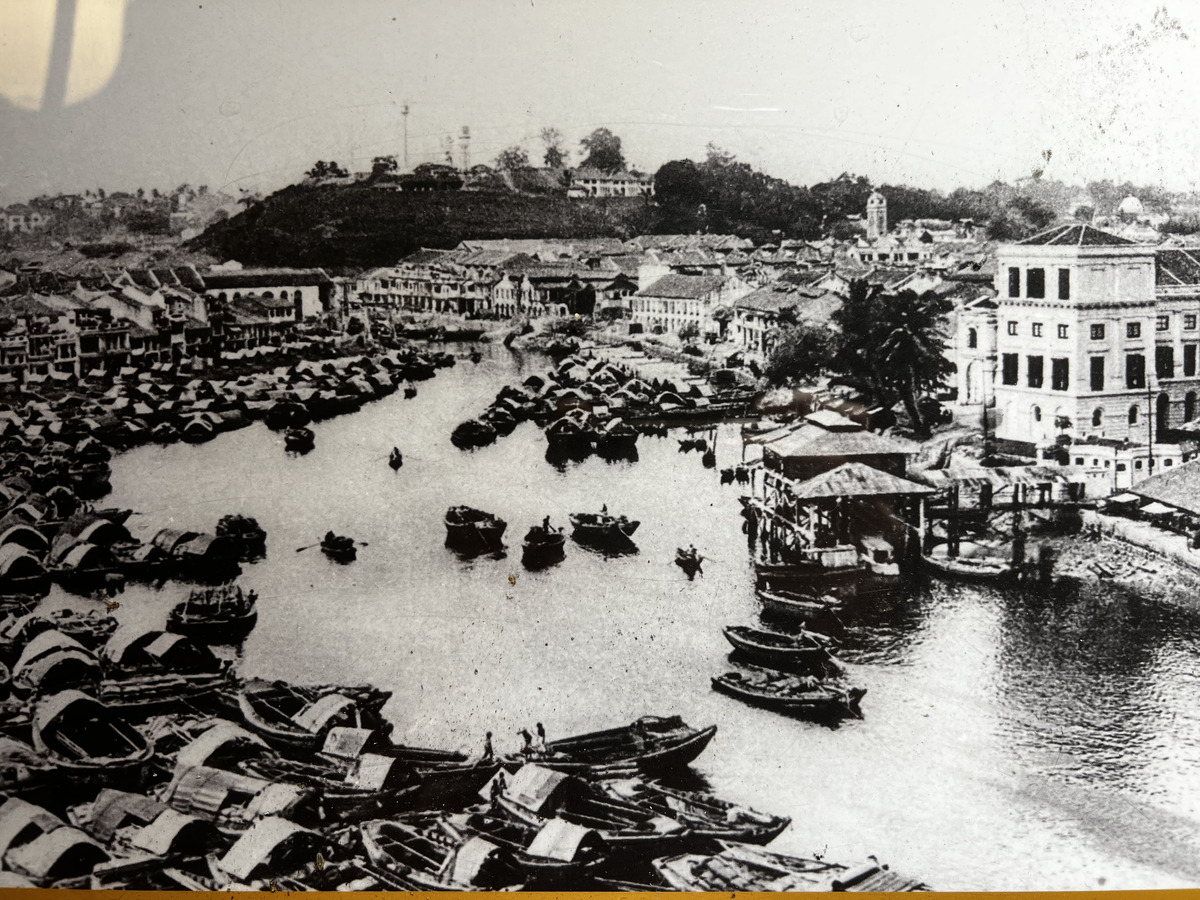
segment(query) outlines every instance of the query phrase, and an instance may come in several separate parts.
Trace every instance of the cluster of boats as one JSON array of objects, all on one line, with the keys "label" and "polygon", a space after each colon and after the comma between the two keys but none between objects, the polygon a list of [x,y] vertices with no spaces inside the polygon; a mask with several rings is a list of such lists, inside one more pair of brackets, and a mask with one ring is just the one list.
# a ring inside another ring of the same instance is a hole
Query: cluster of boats
[{"label": "cluster of boats", "polygon": [[[503,552],[504,546],[502,539],[508,524],[505,520],[493,514],[467,506],[454,506],[447,511],[444,521],[447,532],[446,545],[461,555],[468,557]],[[631,538],[640,525],[639,521],[609,514],[606,508],[599,513],[574,513],[569,516],[572,539],[584,548],[611,555],[637,553],[637,548]],[[554,526],[547,515],[542,523],[530,527],[522,541],[522,559],[525,566],[532,569],[544,568],[562,560],[565,555],[566,533],[562,527]]]},{"label": "cluster of boats", "polygon": [[[636,459],[639,434],[664,434],[668,425],[684,425],[696,418],[710,418],[745,413],[752,399],[751,393],[716,387],[701,378],[685,380],[662,374],[647,382],[637,377],[628,367],[595,356],[572,354],[544,375],[530,375],[520,386],[506,385],[482,414],[455,427],[450,440],[462,450],[485,446],[512,432],[521,421],[532,421],[545,428],[548,460],[582,458],[593,452],[610,459]],[[702,448],[706,466],[716,465],[710,449]]]},{"label": "cluster of boats", "polygon": [[759,591],[764,618],[791,623],[791,629],[786,632],[761,627],[727,626],[724,635],[733,648],[730,658],[736,669],[711,678],[713,689],[749,704],[800,717],[833,722],[847,716],[861,718],[861,701],[866,689],[845,683],[845,667],[832,652],[838,645],[837,638],[808,627],[815,622],[821,622],[845,632],[833,609],[837,602]]}]

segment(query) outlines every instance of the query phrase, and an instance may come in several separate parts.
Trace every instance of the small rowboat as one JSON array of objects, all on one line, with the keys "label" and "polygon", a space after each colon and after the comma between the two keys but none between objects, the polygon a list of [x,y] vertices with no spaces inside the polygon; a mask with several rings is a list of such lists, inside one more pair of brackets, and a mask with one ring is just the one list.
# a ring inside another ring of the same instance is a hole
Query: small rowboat
[{"label": "small rowboat", "polygon": [[697,837],[725,840],[764,845],[778,837],[790,824],[790,817],[770,815],[733,803],[703,792],[682,790],[666,787],[655,782],[643,782],[635,780],[609,780],[601,783],[601,789],[615,798],[645,806],[664,816],[675,819],[688,826]]},{"label": "small rowboat", "polygon": [[399,449],[394,447],[389,455],[388,463],[391,468],[395,471],[402,467],[403,463],[403,458]]},{"label": "small rowboat", "polygon": [[[928,569],[937,574],[951,579],[980,582],[1010,580],[1017,574],[1010,561],[995,556],[983,557],[960,556],[952,557],[934,552],[923,559]],[[935,549],[944,550],[944,546]]]},{"label": "small rowboat", "polygon": [[482,889],[518,888],[523,874],[507,851],[482,837],[473,836],[459,843],[435,828],[420,828],[409,823],[374,820],[360,825],[361,842],[369,861],[368,867],[388,888],[415,891],[466,891]]},{"label": "small rowboat", "polygon": [[626,545],[641,524],[639,520],[631,520],[624,516],[618,517],[603,513],[572,513],[569,518],[573,527],[573,538],[581,543],[601,545]]},{"label": "small rowboat", "polygon": [[564,557],[565,536],[562,532],[552,527],[548,529],[542,526],[533,526],[526,535],[523,543],[522,562],[528,568],[541,568],[559,561]]},{"label": "small rowboat", "polygon": [[500,549],[502,535],[508,526],[505,521],[492,514],[466,506],[455,506],[448,509],[444,520],[447,531],[447,544],[461,549],[476,551]]},{"label": "small rowboat", "polygon": [[737,653],[752,662],[786,671],[818,675],[830,670],[837,672],[841,670],[841,666],[829,651],[828,646],[831,639],[805,631],[797,635],[788,635],[764,629],[757,629],[745,626],[729,626],[724,629],[724,634]]},{"label": "small rowboat", "polygon": [[64,782],[110,785],[118,783],[129,786],[139,786],[154,752],[153,743],[97,699],[76,690],[67,690],[38,700],[33,713],[32,733],[34,749],[60,772]]},{"label": "small rowboat", "polygon": [[675,564],[680,567],[687,576],[689,581],[692,581],[697,573],[704,575],[701,567],[704,557],[695,552],[680,548],[676,550]]},{"label": "small rowboat", "polygon": [[539,765],[560,771],[595,777],[669,772],[686,766],[702,753],[717,731],[716,724],[700,730],[689,726],[678,716],[663,717],[643,716],[632,724],[549,742],[545,756],[538,759]]},{"label": "small rowboat", "polygon": [[762,605],[764,616],[788,622],[814,625],[836,634],[842,633],[845,627],[836,613],[840,602],[829,594],[821,597],[758,590],[758,597]]},{"label": "small rowboat", "polygon": [[328,732],[335,727],[352,725],[378,731],[382,736],[390,732],[393,726],[384,719],[380,711],[392,694],[369,687],[317,686],[303,686],[252,679],[238,695],[238,705],[246,726],[280,749],[313,752],[321,747]]},{"label": "small rowboat", "polygon": [[747,666],[745,671],[735,671],[711,678],[714,689],[750,704],[793,715],[823,718],[850,716],[861,718],[860,702],[867,690],[860,688],[844,688],[807,676],[794,676],[767,669]]},{"label": "small rowboat", "polygon": [[354,540],[347,536],[341,536],[330,533],[321,540],[320,549],[325,555],[334,560],[341,563],[347,563],[356,559],[357,551]]},{"label": "small rowboat", "polygon": [[407,399],[415,398],[417,394],[417,388],[411,381],[404,384],[403,392],[403,396]]},{"label": "small rowboat", "polygon": [[300,428],[288,428],[285,433],[285,449],[292,452],[303,453],[312,450],[315,445],[315,435],[309,428]]}]

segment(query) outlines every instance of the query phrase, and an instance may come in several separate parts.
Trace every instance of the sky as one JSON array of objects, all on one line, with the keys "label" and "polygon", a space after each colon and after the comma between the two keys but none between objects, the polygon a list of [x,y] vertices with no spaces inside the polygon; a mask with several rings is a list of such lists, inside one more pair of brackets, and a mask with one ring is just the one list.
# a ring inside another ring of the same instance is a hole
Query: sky
[{"label": "sky", "polygon": [[518,143],[540,160],[542,127],[557,126],[577,162],[580,137],[603,125],[620,136],[630,166],[651,172],[670,159],[702,159],[710,141],[777,177],[808,185],[850,170],[873,180],[946,190],[1027,176],[1035,170],[1074,184],[1104,178],[1189,191],[1199,186],[1200,124],[1194,94],[1200,79],[1200,5],[1142,3],[1137,0],[829,3],[757,0],[245,0],[4,0],[0,7],[0,202],[16,202],[44,192],[170,188],[185,182],[231,192],[273,190],[297,180],[319,158],[366,170],[375,155],[404,154],[402,105],[407,101],[409,163],[439,160],[443,138],[470,127],[470,162],[487,164],[504,148]]}]

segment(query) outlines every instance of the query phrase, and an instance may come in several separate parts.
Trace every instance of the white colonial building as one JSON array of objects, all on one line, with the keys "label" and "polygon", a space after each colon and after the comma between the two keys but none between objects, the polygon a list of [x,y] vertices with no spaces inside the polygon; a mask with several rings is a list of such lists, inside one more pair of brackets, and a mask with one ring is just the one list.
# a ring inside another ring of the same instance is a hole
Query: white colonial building
[{"label": "white colonial building", "polygon": [[1172,429],[1197,417],[1197,348],[1200,343],[1200,279],[1188,276],[1200,270],[1200,262],[1175,261],[1183,277],[1172,275],[1150,246],[1137,244],[1080,223],[1057,226],[997,251],[996,370],[994,389],[998,437],[1033,447],[1065,442],[1065,435],[1076,445],[1091,440],[1148,445],[1170,441]]}]

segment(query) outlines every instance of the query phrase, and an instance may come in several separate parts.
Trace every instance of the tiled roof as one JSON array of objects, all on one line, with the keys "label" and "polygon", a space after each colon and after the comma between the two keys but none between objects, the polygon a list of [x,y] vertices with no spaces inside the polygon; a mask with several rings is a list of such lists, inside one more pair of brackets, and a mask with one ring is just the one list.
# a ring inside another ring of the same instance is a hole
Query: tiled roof
[{"label": "tiled roof", "polygon": [[60,312],[32,294],[19,297],[8,297],[0,300],[0,317],[10,318],[31,317],[57,317]]},{"label": "tiled roof", "polygon": [[766,451],[782,458],[875,456],[880,455],[908,455],[914,451],[907,445],[867,430],[851,431],[830,431],[817,425],[807,424],[799,427],[789,435],[769,445]]},{"label": "tiled roof", "polygon": [[848,462],[804,482],[794,488],[792,493],[798,500],[855,496],[889,496],[933,493],[932,489],[860,463]]},{"label": "tiled roof", "polygon": [[1149,500],[1154,500],[1175,508],[1194,514],[1200,514],[1200,461],[1192,461],[1169,470],[1165,470],[1138,483],[1127,490]]},{"label": "tiled roof", "polygon": [[1188,249],[1160,249],[1156,251],[1156,284],[1166,286],[1192,285],[1200,288],[1200,248]]},{"label": "tiled roof", "polygon": [[279,268],[277,269],[247,269],[225,272],[207,272],[203,276],[207,289],[262,288],[330,283],[331,278],[320,268],[302,269]]},{"label": "tiled roof", "polygon": [[640,290],[639,297],[657,297],[677,299],[700,299],[722,288],[727,280],[726,276],[667,274]]},{"label": "tiled roof", "polygon": [[1085,224],[1068,224],[1053,226],[1016,243],[1022,245],[1121,246],[1132,245],[1133,242]]},{"label": "tiled roof", "polygon": [[778,282],[760,288],[735,301],[733,307],[738,308],[766,312],[777,312],[787,307],[795,307],[800,303],[802,298],[807,298],[808,292],[797,287],[784,283]]}]

